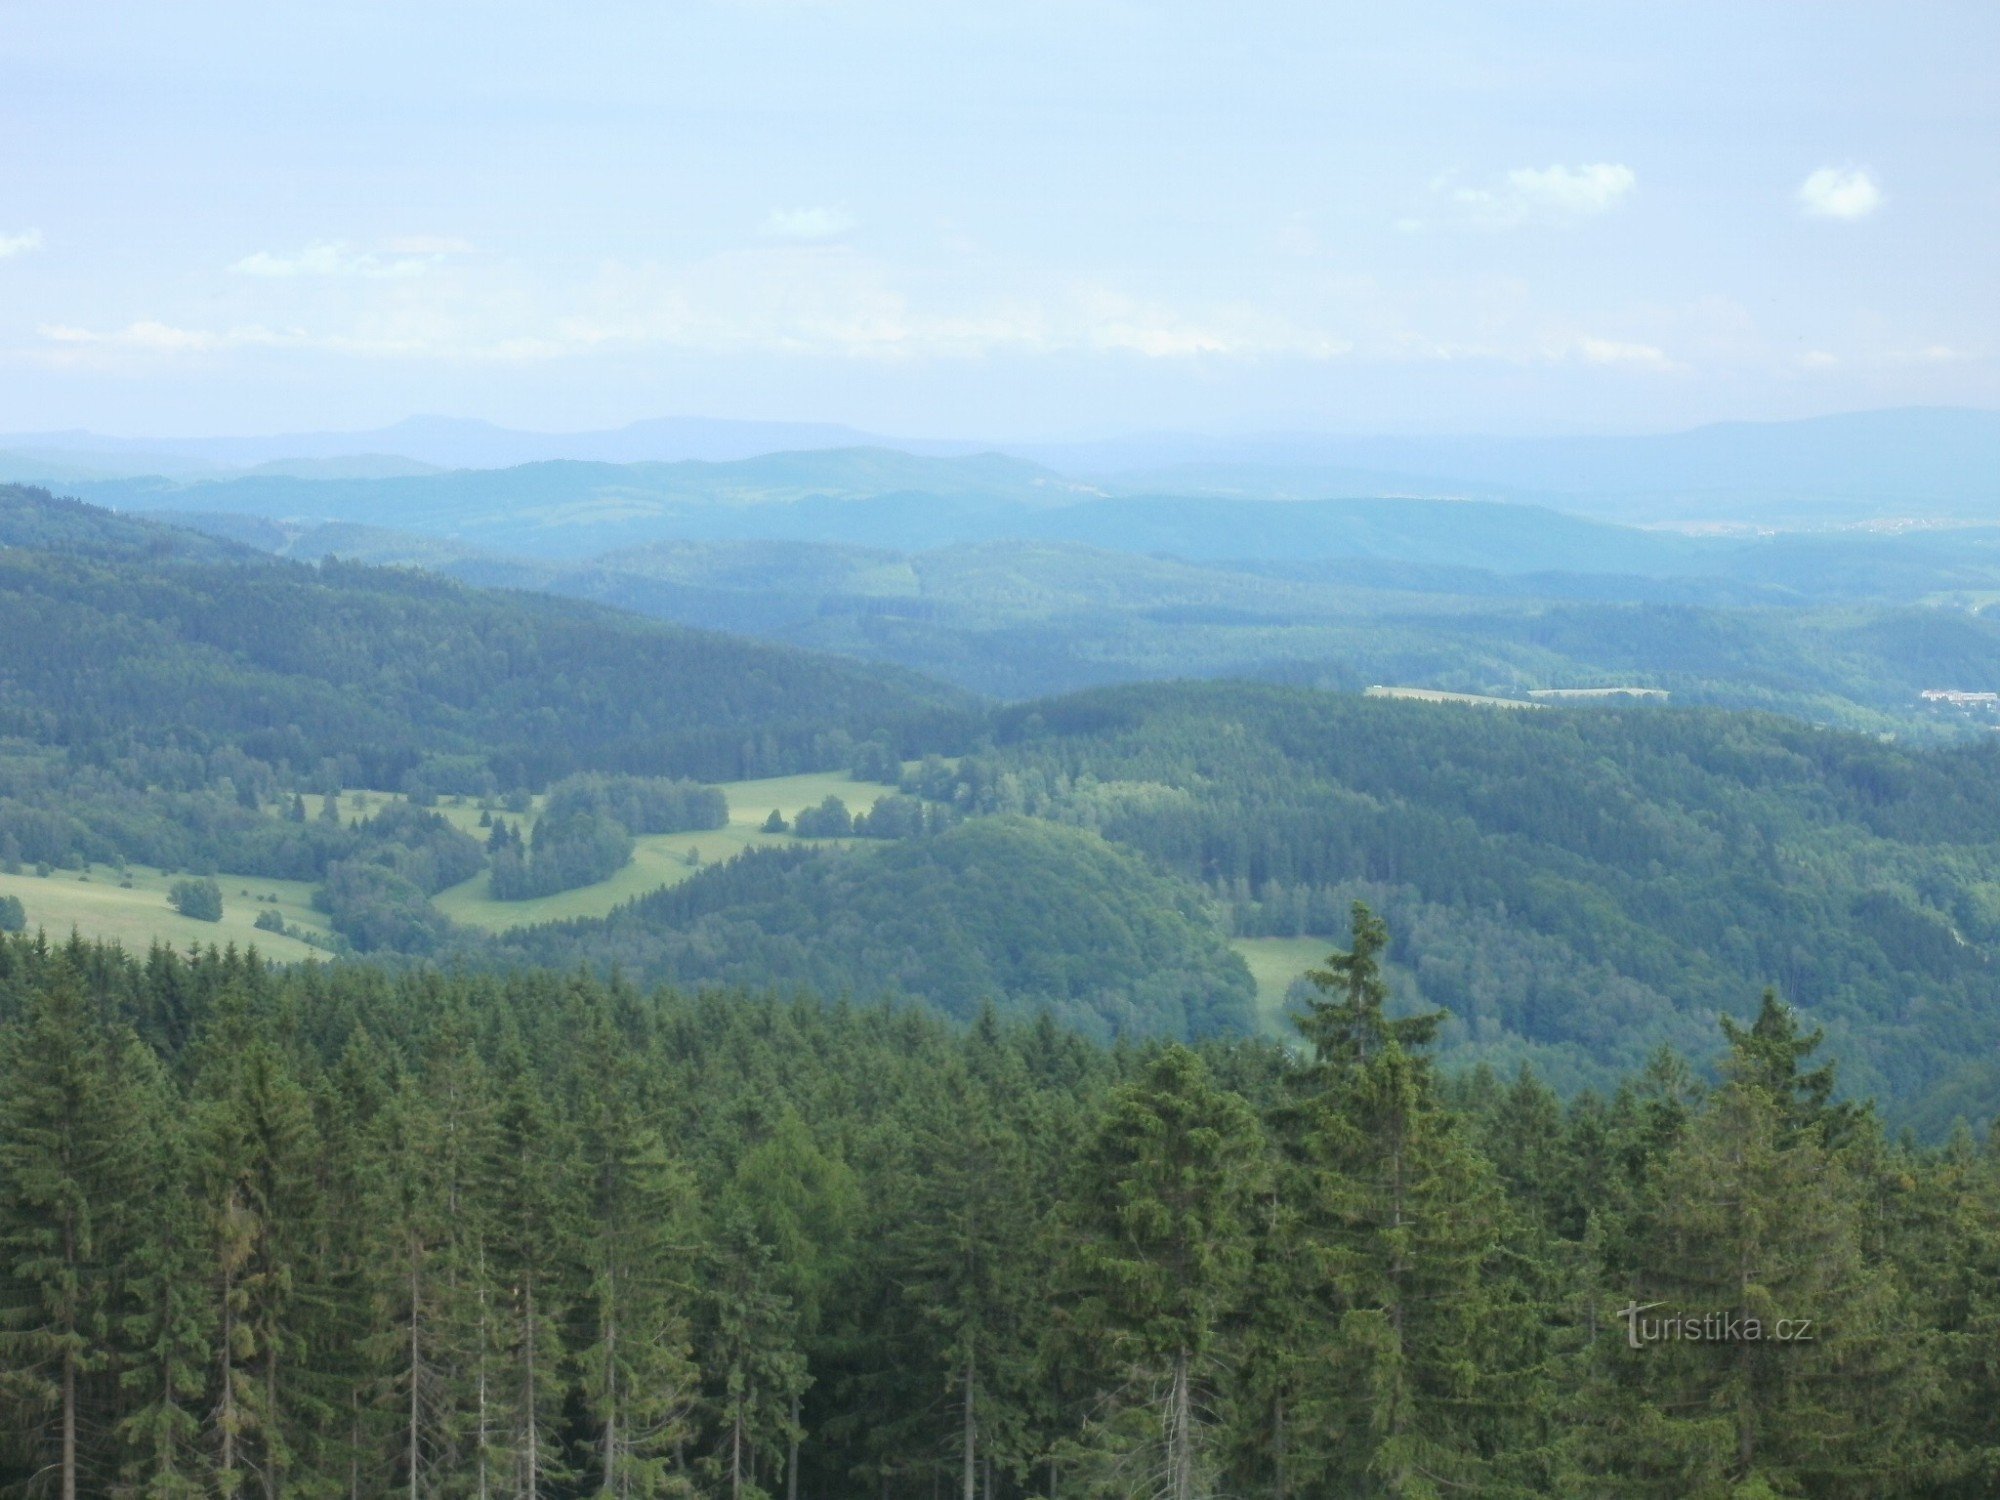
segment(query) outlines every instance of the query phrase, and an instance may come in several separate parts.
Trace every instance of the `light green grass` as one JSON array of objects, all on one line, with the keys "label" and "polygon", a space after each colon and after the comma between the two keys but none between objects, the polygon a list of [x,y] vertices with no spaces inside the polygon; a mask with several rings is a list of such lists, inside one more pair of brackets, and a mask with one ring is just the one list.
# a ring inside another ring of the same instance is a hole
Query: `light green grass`
[{"label": "light green grass", "polygon": [[1308,969],[1322,967],[1327,957],[1341,945],[1330,939],[1311,937],[1233,938],[1230,946],[1244,958],[1257,985],[1257,1010],[1260,1029],[1267,1034],[1288,1041],[1297,1040],[1297,1033],[1284,1016],[1284,1002],[1288,987]]},{"label": "light green grass", "polygon": [[[287,922],[323,933],[326,919],[310,907],[311,884],[223,873],[215,876],[223,894],[223,918],[213,923],[183,917],[169,906],[166,894],[176,877],[134,866],[127,871],[133,886],[122,889],[115,871],[100,865],[85,880],[78,871],[59,870],[46,877],[0,874],[0,895],[18,896],[25,909],[29,930],[44,929],[52,939],[66,938],[73,929],[90,938],[116,941],[131,952],[142,953],[156,940],[184,949],[190,944],[254,946],[266,957],[281,962],[328,954],[294,938],[253,927],[258,913],[275,908]],[[276,906],[253,898],[275,894]]]},{"label": "light green grass", "polygon": [[[602,917],[624,902],[688,879],[700,869],[686,862],[689,848],[699,850],[703,866],[727,860],[750,848],[779,846],[796,842],[791,835],[764,834],[762,826],[774,808],[790,823],[800,810],[817,805],[830,795],[839,797],[854,813],[863,811],[894,790],[878,784],[857,782],[845,773],[819,773],[719,784],[729,803],[729,825],[713,830],[637,837],[633,861],[609,879],[592,885],[529,900],[501,901],[490,896],[490,876],[484,872],[435,896],[434,903],[449,919],[491,932],[552,921]],[[478,836],[478,809],[469,803],[463,807],[440,806],[438,810],[457,825]],[[501,814],[511,825],[518,823],[524,835],[532,832],[534,815]]]},{"label": "light green grass", "polygon": [[1522,700],[1483,695],[1410,687],[1375,685],[1365,689],[1365,696],[1515,709],[1542,708],[1543,704]]}]

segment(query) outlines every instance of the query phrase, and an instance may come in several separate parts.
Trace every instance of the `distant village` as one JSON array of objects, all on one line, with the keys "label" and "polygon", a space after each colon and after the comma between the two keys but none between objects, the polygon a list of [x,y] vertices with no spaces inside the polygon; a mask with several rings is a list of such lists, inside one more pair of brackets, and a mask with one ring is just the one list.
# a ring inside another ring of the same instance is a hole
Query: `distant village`
[{"label": "distant village", "polygon": [[1943,709],[1955,709],[1967,714],[1981,714],[2000,717],[2000,692],[1986,691],[1977,692],[1948,689],[1931,689],[1920,692],[1920,699],[1928,705]]}]

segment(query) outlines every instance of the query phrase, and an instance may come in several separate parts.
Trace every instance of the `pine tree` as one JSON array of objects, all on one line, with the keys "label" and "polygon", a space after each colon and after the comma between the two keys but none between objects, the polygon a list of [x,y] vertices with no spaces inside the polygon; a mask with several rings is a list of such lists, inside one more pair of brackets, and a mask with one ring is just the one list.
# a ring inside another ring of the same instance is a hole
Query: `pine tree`
[{"label": "pine tree", "polygon": [[1344,1494],[1416,1497],[1494,1479],[1487,1463],[1503,1431],[1520,1436],[1505,1412],[1526,1393],[1504,1381],[1509,1354],[1521,1354],[1524,1310],[1490,1294],[1485,1268],[1504,1238],[1504,1203],[1489,1165],[1474,1151],[1440,1101],[1428,1062],[1416,1049],[1434,1037],[1442,1012],[1393,1021],[1383,1013],[1389,991],[1379,968],[1387,930],[1364,906],[1355,906],[1353,947],[1311,976],[1322,995],[1297,1022],[1315,1051],[1292,1081],[1293,1102],[1280,1112],[1279,1135],[1287,1142],[1296,1226],[1310,1268],[1299,1278],[1311,1304],[1326,1311],[1325,1337],[1292,1352],[1318,1366],[1296,1411],[1290,1460],[1299,1476],[1319,1475]]},{"label": "pine tree", "polygon": [[568,1477],[559,1439],[565,1354],[562,1334],[569,1292],[565,1270],[576,1229],[575,1188],[567,1168],[567,1142],[517,1039],[503,1051],[499,1067],[498,1147],[495,1155],[491,1272],[499,1297],[495,1318],[490,1450],[505,1493],[526,1500],[544,1500]]},{"label": "pine tree", "polygon": [[1135,1081],[1118,1090],[1085,1152],[1074,1194],[1077,1242],[1070,1275],[1083,1296],[1075,1317],[1086,1337],[1095,1338],[1120,1387],[1103,1419],[1095,1424],[1098,1458],[1167,1500],[1190,1500],[1213,1493],[1213,1430],[1224,1322],[1239,1304],[1251,1263],[1249,1215],[1263,1143],[1254,1116],[1240,1097],[1215,1087],[1196,1054],[1177,1044],[1162,1051]]},{"label": "pine tree", "polygon": [[124,1482],[144,1500],[191,1500],[212,1493],[212,1472],[200,1445],[204,1401],[215,1334],[215,1311],[203,1284],[207,1229],[194,1182],[192,1142],[176,1086],[145,1054],[133,1049],[145,1099],[142,1139],[144,1182],[132,1201],[140,1226],[133,1236],[121,1333],[129,1353],[122,1379],[128,1408],[118,1428]]},{"label": "pine tree", "polygon": [[118,1414],[106,1395],[116,1390],[120,1277],[136,1225],[129,1214],[143,1185],[143,1110],[118,1039],[107,1035],[85,1002],[76,976],[63,964],[30,994],[25,1015],[0,1038],[0,1286],[0,1393],[16,1429],[32,1436],[64,1500],[108,1488],[113,1477],[103,1427]]},{"label": "pine tree", "polygon": [[[779,1290],[792,1306],[802,1353],[808,1353],[847,1266],[861,1205],[859,1185],[845,1162],[820,1150],[797,1113],[788,1109],[781,1115],[768,1137],[746,1152],[738,1164],[727,1195],[729,1205],[745,1214],[772,1254]],[[801,1403],[805,1388],[802,1382],[792,1389],[788,1426],[791,1434],[784,1463],[786,1497],[796,1500],[799,1478],[799,1446],[804,1436]]]},{"label": "pine tree", "polygon": [[704,1366],[713,1388],[711,1403],[718,1438],[706,1467],[719,1492],[734,1500],[767,1500],[769,1492],[757,1482],[760,1469],[767,1475],[790,1449],[795,1436],[791,1418],[795,1395],[804,1389],[807,1369],[798,1345],[796,1311],[781,1289],[781,1273],[746,1209],[726,1205],[710,1239],[702,1285],[706,1289]]},{"label": "pine tree", "polygon": [[621,1498],[690,1494],[689,1480],[679,1465],[698,1389],[687,1318],[691,1183],[654,1132],[620,1123],[593,1142],[587,1130],[584,1164],[593,1181],[583,1237],[591,1340],[576,1350],[584,1402],[595,1430],[596,1492]]},{"label": "pine tree", "polygon": [[291,1411],[293,1365],[304,1357],[308,1258],[315,1240],[318,1213],[313,1175],[319,1152],[310,1101],[276,1042],[251,1015],[244,995],[226,994],[209,1035],[199,1045],[200,1100],[196,1120],[197,1181],[209,1221],[206,1263],[217,1324],[215,1400],[208,1427],[218,1488],[227,1497],[251,1488],[271,1500],[285,1490],[304,1413]]},{"label": "pine tree", "polygon": [[1028,1456],[1021,1434],[1020,1397],[1032,1378],[1032,1349],[1024,1335],[1025,1272],[1029,1270],[1036,1222],[1024,1139],[1005,1119],[990,1092],[953,1071],[945,1106],[918,1147],[922,1173],[896,1278],[936,1339],[945,1390],[957,1412],[958,1487],[963,1500],[974,1500],[980,1461],[997,1456],[1015,1468]]},{"label": "pine tree", "polygon": [[1907,1471],[1906,1429],[1922,1389],[1924,1349],[1901,1332],[1903,1295],[1892,1270],[1864,1253],[1855,1178],[1749,1070],[1734,1070],[1660,1166],[1644,1202],[1631,1277],[1612,1294],[1623,1302],[1600,1335],[1588,1461],[1633,1493],[1685,1496],[1804,1493],[1855,1497],[1895,1494]]}]

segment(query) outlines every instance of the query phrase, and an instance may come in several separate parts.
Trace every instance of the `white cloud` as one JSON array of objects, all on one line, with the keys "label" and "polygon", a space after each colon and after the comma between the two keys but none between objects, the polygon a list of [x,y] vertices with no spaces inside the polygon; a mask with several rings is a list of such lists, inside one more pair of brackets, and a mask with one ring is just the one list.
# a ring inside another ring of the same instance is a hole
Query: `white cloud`
[{"label": "white cloud", "polygon": [[1573,167],[1561,165],[1514,169],[1484,188],[1458,188],[1450,195],[1461,211],[1477,227],[1504,230],[1531,224],[1570,224],[1601,215],[1620,205],[1637,189],[1636,172],[1624,164],[1596,163]]},{"label": "white cloud", "polygon": [[1673,368],[1673,363],[1661,349],[1652,345],[1585,336],[1577,340],[1576,352],[1587,363],[1602,365],[1635,365],[1658,369]]},{"label": "white cloud", "polygon": [[1806,213],[1813,216],[1847,220],[1861,219],[1875,212],[1883,202],[1882,192],[1871,174],[1864,169],[1823,167],[1810,174],[1797,191],[1797,199]]},{"label": "white cloud", "polygon": [[304,277],[354,277],[390,279],[422,275],[442,252],[434,246],[439,242],[425,241],[426,249],[389,258],[365,251],[358,251],[338,242],[318,243],[289,256],[258,251],[233,263],[228,269],[238,274],[267,279],[286,279]]},{"label": "white cloud", "polygon": [[840,209],[822,206],[771,210],[764,219],[763,232],[769,238],[812,242],[836,239],[854,228],[857,222],[852,215]]},{"label": "white cloud", "polygon": [[280,333],[255,324],[218,331],[178,327],[155,320],[139,320],[113,331],[98,331],[71,325],[55,324],[43,325],[38,331],[47,341],[73,349],[93,348],[161,354],[206,353],[233,347],[297,344],[306,342],[304,335]]},{"label": "white cloud", "polygon": [[14,233],[0,233],[0,260],[38,248],[42,242],[42,233],[37,229],[30,229]]}]

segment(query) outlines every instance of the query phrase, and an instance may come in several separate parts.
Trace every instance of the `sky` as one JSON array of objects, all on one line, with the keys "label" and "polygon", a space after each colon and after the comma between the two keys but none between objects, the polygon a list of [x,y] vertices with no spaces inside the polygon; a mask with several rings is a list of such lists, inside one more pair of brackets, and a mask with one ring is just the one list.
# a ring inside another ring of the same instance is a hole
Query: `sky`
[{"label": "sky", "polygon": [[28,3],[0,0],[0,432],[82,428],[131,437],[367,428],[426,412],[560,431],[670,415],[843,422],[895,435],[1023,440],[1145,431],[1527,432],[1642,431],[1900,405],[2000,406],[1999,5],[1812,0],[1548,4],[1142,3],[1138,0],[656,0],[645,3]]}]

